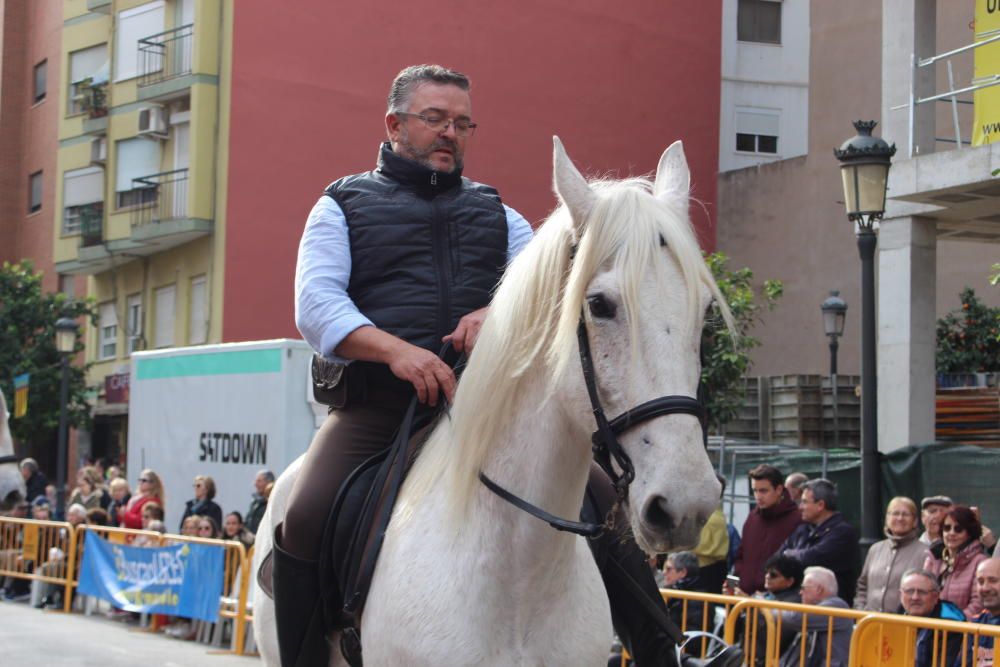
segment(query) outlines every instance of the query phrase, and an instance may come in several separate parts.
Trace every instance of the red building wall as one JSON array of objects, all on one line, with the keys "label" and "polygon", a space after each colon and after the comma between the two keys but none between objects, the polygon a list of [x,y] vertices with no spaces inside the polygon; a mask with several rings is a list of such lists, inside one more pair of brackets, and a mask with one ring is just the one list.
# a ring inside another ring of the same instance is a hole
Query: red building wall
[{"label": "red building wall", "polygon": [[474,117],[480,126],[467,148],[465,175],[497,187],[506,201],[536,224],[555,206],[551,188],[551,135],[558,134],[583,173],[629,175],[652,171],[663,149],[677,138],[683,139],[692,171],[693,195],[706,206],[694,205],[691,213],[706,248],[714,247],[720,74],[721,2],[642,0],[625,3],[602,0],[492,3],[444,2],[335,3],[319,0],[278,3],[268,0],[240,0],[235,6],[223,339],[233,341],[298,335],[293,322],[293,284],[296,249],[306,216],[325,186],[338,177],[372,168],[384,130],[385,99],[391,79],[405,66],[425,62],[441,63],[471,76]]}]

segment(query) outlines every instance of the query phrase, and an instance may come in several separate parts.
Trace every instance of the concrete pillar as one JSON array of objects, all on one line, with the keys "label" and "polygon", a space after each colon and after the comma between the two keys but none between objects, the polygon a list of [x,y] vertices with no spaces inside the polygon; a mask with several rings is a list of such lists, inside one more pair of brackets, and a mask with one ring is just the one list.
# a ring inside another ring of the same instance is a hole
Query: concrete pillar
[{"label": "concrete pillar", "polygon": [[914,72],[913,58],[925,58],[935,55],[936,11],[936,0],[883,0],[882,33],[882,87],[881,134],[888,142],[897,144],[899,151],[897,159],[935,152],[935,102],[914,106],[913,149],[909,154],[910,112],[908,108],[892,111],[891,107],[909,103],[911,86],[916,99],[934,94],[935,80],[935,67],[920,68]]},{"label": "concrete pillar", "polygon": [[879,234],[878,271],[878,340],[877,363],[878,391],[878,439],[880,452],[887,452],[909,445],[934,441],[935,420],[936,232],[934,220],[915,217],[901,217],[882,221]]}]

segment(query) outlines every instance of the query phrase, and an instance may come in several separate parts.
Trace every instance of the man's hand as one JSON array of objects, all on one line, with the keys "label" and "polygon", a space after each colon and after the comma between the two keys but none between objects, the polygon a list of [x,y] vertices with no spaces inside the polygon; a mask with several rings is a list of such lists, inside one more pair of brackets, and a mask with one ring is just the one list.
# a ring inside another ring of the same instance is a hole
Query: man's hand
[{"label": "man's hand", "polygon": [[450,334],[443,337],[442,341],[446,343],[450,342],[456,351],[470,354],[478,337],[479,333],[488,311],[488,307],[483,307],[462,317],[454,331]]},{"label": "man's hand", "polygon": [[357,328],[344,338],[334,351],[337,356],[348,359],[379,362],[387,365],[395,376],[413,385],[420,402],[436,407],[441,390],[449,402],[453,400],[456,382],[453,370],[433,353],[411,344],[386,332],[371,326]]},{"label": "man's hand", "polygon": [[456,382],[452,369],[434,354],[422,348],[404,342],[388,362],[390,369],[397,378],[412,383],[417,393],[418,400],[433,407],[437,405],[439,393],[442,390],[449,403],[453,400]]}]

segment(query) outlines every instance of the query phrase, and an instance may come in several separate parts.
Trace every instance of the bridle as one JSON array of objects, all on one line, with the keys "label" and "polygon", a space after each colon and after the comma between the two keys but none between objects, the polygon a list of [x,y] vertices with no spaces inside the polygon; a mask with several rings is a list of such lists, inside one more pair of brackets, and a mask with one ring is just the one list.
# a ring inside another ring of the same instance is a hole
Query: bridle
[{"label": "bridle", "polygon": [[18,463],[20,459],[16,455],[12,454],[10,455],[6,455],[0,456],[0,465],[4,464],[13,463]]},{"label": "bridle", "polygon": [[[635,477],[635,470],[631,460],[618,440],[618,436],[637,425],[657,417],[672,414],[689,414],[698,418],[702,426],[703,440],[707,434],[707,411],[701,398],[678,395],[671,395],[653,399],[627,411],[609,421],[606,416],[598,393],[596,376],[585,321],[585,315],[581,312],[577,333],[581,366],[597,427],[591,438],[594,459],[610,478],[614,485],[620,502],[627,502],[629,486]],[[548,523],[557,530],[575,533],[587,537],[596,537],[602,533],[607,523],[594,523],[573,521],[557,517],[506,490],[480,471],[479,479],[489,490],[516,507]],[[621,471],[620,475],[615,468],[615,464]]]}]

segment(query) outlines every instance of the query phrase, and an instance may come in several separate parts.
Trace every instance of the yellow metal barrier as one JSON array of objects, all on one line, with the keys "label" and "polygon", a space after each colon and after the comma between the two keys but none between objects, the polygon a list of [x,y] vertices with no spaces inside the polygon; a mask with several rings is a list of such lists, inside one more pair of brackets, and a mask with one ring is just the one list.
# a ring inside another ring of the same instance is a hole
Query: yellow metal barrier
[{"label": "yellow metal barrier", "polygon": [[[934,631],[930,667],[952,667],[946,660],[946,648],[949,643],[949,635],[961,635],[960,658],[954,667],[975,667],[979,657],[979,638],[984,637],[1000,638],[1000,626],[996,626],[931,618],[890,614],[868,614],[856,624],[852,638],[849,667],[910,667],[914,664],[917,633],[925,629]],[[951,641],[958,641],[954,636]]]},{"label": "yellow metal barrier", "polygon": [[[664,600],[681,600],[685,601],[682,630],[712,630],[704,619],[699,627],[687,627],[687,606],[696,601],[723,606],[727,613],[722,638],[729,644],[735,644],[741,631],[746,665],[777,666],[780,659],[780,642],[783,620],[781,612],[796,612],[801,615],[801,622],[790,628],[785,622],[785,633],[806,631],[809,617],[823,617],[826,623],[827,639],[822,662],[828,667],[831,663],[833,634],[835,619],[849,619],[854,625],[850,642],[848,667],[913,667],[916,656],[917,633],[921,630],[934,631],[930,663],[921,667],[978,667],[980,638],[1000,638],[1000,626],[996,626],[893,614],[874,613],[848,609],[780,602],[758,598],[734,597],[684,591],[662,590]],[[758,638],[755,634],[759,629],[766,633],[763,641],[765,654],[761,660],[757,657]],[[959,643],[958,658],[952,664],[947,661],[947,646],[954,646]],[[798,661],[800,666],[806,664],[806,646],[800,642]],[[627,652],[623,657],[622,666],[626,664]]]},{"label": "yellow metal barrier", "polygon": [[73,547],[75,530],[72,525],[65,522],[43,521],[5,517],[0,517],[0,578],[10,577],[47,583],[63,587],[63,611],[68,613],[71,600],[71,590],[75,576],[76,560],[76,551]]}]

